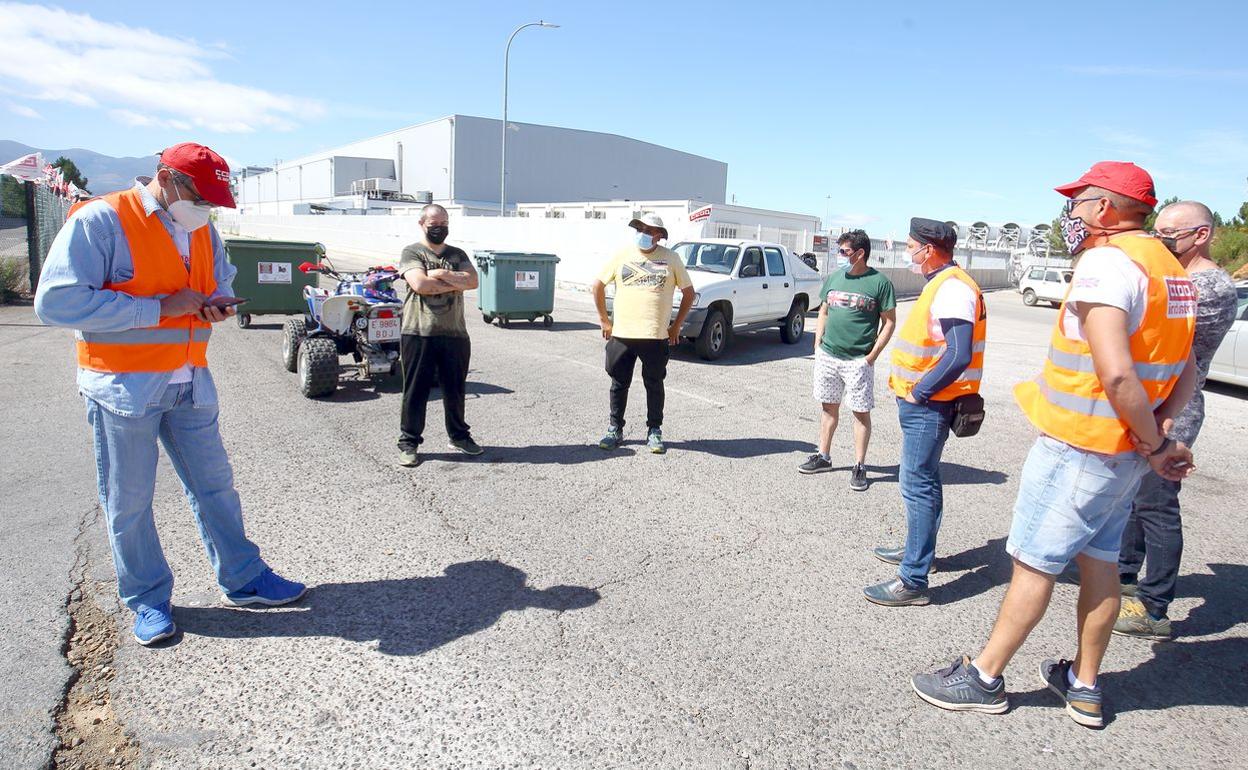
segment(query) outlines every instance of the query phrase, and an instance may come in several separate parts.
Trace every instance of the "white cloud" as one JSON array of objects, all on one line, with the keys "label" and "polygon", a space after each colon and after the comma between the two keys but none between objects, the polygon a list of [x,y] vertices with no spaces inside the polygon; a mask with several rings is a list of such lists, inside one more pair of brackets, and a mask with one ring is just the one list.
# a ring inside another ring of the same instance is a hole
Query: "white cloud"
[{"label": "white cloud", "polygon": [[25,118],[34,119],[43,119],[43,117],[39,112],[28,106],[11,102],[8,107],[10,112]]},{"label": "white cloud", "polygon": [[149,30],[98,20],[89,15],[36,5],[0,2],[0,29],[5,29],[5,43],[0,48],[0,81],[9,84],[5,91],[36,99],[65,102],[83,107],[105,106],[112,117],[126,125],[169,128],[186,131],[195,128],[227,133],[293,129],[300,118],[313,118],[324,114],[324,106],[318,101],[217,80],[208,64],[228,56],[222,44],[201,45],[193,40],[170,37]]}]

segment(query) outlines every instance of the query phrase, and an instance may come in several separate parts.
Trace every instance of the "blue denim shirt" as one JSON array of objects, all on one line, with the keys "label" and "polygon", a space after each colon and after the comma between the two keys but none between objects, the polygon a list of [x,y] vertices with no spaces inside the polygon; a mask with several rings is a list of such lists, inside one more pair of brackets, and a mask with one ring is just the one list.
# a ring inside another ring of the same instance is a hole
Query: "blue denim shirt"
[{"label": "blue denim shirt", "polygon": [[[105,284],[129,281],[134,275],[133,259],[117,213],[106,201],[96,200],[83,207],[69,219],[54,240],[43,267],[35,299],[35,312],[45,324],[90,332],[111,332],[155,326],[160,322],[160,297],[139,297],[103,288]],[[159,403],[173,372],[106,373],[79,368],[78,385],[81,394],[118,415],[130,417],[144,415],[149,405]],[[214,273],[217,286],[213,296],[231,296],[236,269],[227,261],[221,237],[210,223],[214,260]],[[195,367],[192,382],[194,407],[215,408],[217,403],[216,387],[207,368]],[[146,188],[150,178],[140,177],[134,181],[147,215],[156,215],[173,239],[175,223]]]}]

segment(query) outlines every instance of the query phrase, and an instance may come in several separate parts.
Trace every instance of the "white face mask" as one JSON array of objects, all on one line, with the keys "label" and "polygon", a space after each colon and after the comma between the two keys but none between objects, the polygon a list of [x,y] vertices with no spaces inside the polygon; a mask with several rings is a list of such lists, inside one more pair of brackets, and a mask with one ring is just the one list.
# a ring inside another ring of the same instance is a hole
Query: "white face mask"
[{"label": "white face mask", "polygon": [[194,203],[181,199],[175,182],[174,191],[178,199],[169,204],[167,210],[174,222],[188,232],[192,232],[208,224],[212,207],[209,203]]}]

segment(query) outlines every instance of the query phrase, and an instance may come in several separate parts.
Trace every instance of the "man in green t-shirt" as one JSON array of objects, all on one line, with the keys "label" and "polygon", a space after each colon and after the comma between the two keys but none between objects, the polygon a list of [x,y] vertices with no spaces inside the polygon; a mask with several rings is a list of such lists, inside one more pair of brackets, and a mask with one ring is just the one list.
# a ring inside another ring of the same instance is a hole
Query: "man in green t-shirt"
[{"label": "man in green t-shirt", "polygon": [[861,492],[868,487],[865,469],[865,459],[871,432],[870,412],[874,405],[874,363],[890,340],[896,324],[896,305],[894,287],[887,277],[867,265],[872,243],[862,229],[845,232],[838,240],[838,252],[848,260],[849,265],[830,274],[820,289],[820,306],[815,339],[814,395],[822,406],[818,451],[798,467],[800,473],[809,474],[831,471],[833,467],[830,458],[831,441],[838,425],[840,403],[847,403],[854,416],[855,463],[850,474],[850,488]]},{"label": "man in green t-shirt", "polygon": [[423,440],[428,398],[435,381],[440,385],[449,447],[472,457],[484,453],[473,439],[464,417],[466,385],[471,347],[465,323],[463,292],[478,287],[478,274],[464,250],[444,243],[449,232],[447,211],[440,205],[430,204],[423,207],[419,221],[425,236],[423,240],[406,246],[400,257],[399,274],[409,286],[404,303],[400,347],[403,382],[399,464],[409,468],[420,464],[418,449]]},{"label": "man in green t-shirt", "polygon": [[[678,343],[680,330],[696,296],[691,280],[678,254],[657,243],[669,235],[660,218],[654,214],[646,214],[629,222],[637,232],[634,244],[620,251],[604,266],[592,288],[606,345],[606,370],[611,380],[609,430],[598,445],[605,450],[616,449],[622,441],[625,408],[636,361],[641,359],[643,380],[647,397],[647,445],[651,452],[660,454],[665,451],[661,431],[664,402],[664,381],[671,346]],[[608,317],[605,295],[605,286],[615,283],[613,315]],[[682,289],[682,299],[674,321],[672,315],[675,287]]]}]

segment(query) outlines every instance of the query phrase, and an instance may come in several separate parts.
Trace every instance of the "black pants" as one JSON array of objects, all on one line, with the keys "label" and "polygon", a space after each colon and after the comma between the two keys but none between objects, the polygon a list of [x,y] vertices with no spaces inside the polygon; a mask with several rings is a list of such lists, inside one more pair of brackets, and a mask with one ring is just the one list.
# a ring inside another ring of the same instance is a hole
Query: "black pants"
[{"label": "black pants", "polygon": [[668,339],[625,339],[613,337],[607,343],[605,349],[605,368],[611,380],[610,393],[610,425],[621,430],[625,423],[625,413],[629,389],[637,359],[642,361],[642,376],[647,398],[647,428],[661,428],[665,396],[664,383],[670,351]]},{"label": "black pants", "polygon": [[465,391],[470,359],[471,346],[469,338],[441,336],[422,337],[403,333],[400,346],[403,382],[403,400],[401,416],[401,433],[397,444],[401,450],[413,449],[422,444],[428,398],[435,379],[441,389],[447,435],[453,440],[470,437],[470,429],[465,420]]},{"label": "black pants", "polygon": [[1145,476],[1133,503],[1133,508],[1124,532],[1119,561],[1120,576],[1126,582],[1135,582],[1142,568],[1146,566],[1143,579],[1138,580],[1137,597],[1154,616],[1166,616],[1169,605],[1174,599],[1183,543],[1179,498],[1181,483],[1167,480],[1150,471]]}]

